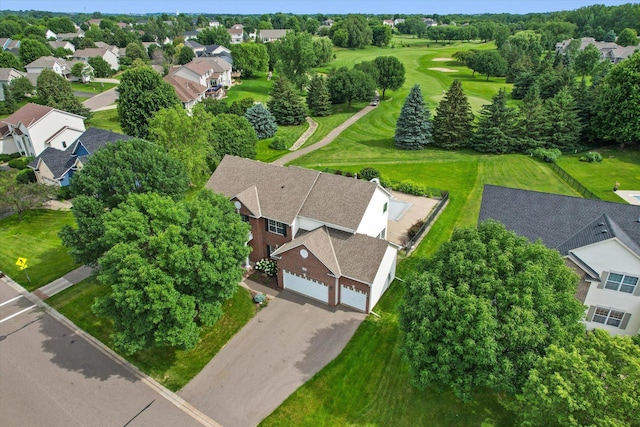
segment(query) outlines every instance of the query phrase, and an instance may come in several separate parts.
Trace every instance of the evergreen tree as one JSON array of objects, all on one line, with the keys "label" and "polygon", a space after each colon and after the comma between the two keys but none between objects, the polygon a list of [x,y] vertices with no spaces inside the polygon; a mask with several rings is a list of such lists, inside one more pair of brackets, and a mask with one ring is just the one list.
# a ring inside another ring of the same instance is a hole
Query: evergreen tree
[{"label": "evergreen tree", "polygon": [[520,114],[518,120],[518,128],[520,131],[519,144],[521,151],[527,151],[545,145],[545,130],[548,125],[547,117],[543,102],[541,98],[538,86],[536,84],[532,85],[524,98],[522,106],[520,108]]},{"label": "evergreen tree", "polygon": [[89,111],[74,94],[69,82],[63,77],[59,75],[51,69],[44,69],[37,79],[37,95],[46,105],[57,109],[89,118],[91,114]]},{"label": "evergreen tree", "polygon": [[253,127],[259,140],[272,137],[277,133],[277,126],[273,115],[261,102],[246,110],[245,116]]},{"label": "evergreen tree", "polygon": [[397,147],[405,149],[421,149],[433,141],[432,132],[432,124],[429,110],[425,105],[420,87],[417,83],[412,88],[406,99],[397,122],[394,140]]},{"label": "evergreen tree", "polygon": [[436,109],[436,115],[433,120],[433,135],[434,145],[447,149],[457,149],[468,145],[472,132],[474,117],[470,104],[462,88],[460,80],[454,80],[448,91],[443,98]]},{"label": "evergreen tree", "polygon": [[580,121],[575,101],[568,88],[564,87],[555,96],[545,102],[545,108],[547,117],[547,121],[550,125],[547,131],[547,144],[548,148],[557,148],[563,151],[576,149],[579,144],[579,139],[581,128]]},{"label": "evergreen tree", "polygon": [[573,95],[576,105],[578,118],[580,122],[581,129],[580,134],[580,140],[582,144],[587,144],[594,139],[594,132],[591,126],[593,116],[594,98],[594,93],[593,88],[588,87],[584,79],[580,83],[573,91]]},{"label": "evergreen tree", "polygon": [[308,90],[307,105],[312,116],[321,116],[319,117],[329,116],[332,112],[329,92],[326,79],[322,76],[317,74],[312,77]]},{"label": "evergreen tree", "polygon": [[16,109],[16,103],[13,94],[9,88],[7,84],[2,84],[4,94],[3,109],[3,114],[12,114]]},{"label": "evergreen tree", "polygon": [[478,127],[473,139],[472,145],[474,149],[481,152],[496,153],[503,153],[512,152],[516,141],[514,137],[517,114],[516,110],[506,105],[505,89],[500,89],[499,93],[492,98],[492,103],[482,107]]},{"label": "evergreen tree", "polygon": [[268,108],[274,116],[277,123],[285,126],[302,124],[305,121],[306,113],[305,109],[299,96],[296,94],[288,80],[282,76],[278,76],[275,80],[270,94],[271,96],[267,104]]}]

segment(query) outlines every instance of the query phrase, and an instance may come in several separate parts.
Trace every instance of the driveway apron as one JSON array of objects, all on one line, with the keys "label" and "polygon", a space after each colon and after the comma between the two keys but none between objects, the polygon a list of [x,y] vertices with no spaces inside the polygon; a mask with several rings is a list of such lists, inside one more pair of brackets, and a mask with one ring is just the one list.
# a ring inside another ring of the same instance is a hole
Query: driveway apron
[{"label": "driveway apron", "polygon": [[226,427],[254,426],[276,409],[286,398],[338,355],[347,344],[366,315],[343,307],[331,308],[289,291],[284,290],[254,317],[178,395],[213,419]]}]

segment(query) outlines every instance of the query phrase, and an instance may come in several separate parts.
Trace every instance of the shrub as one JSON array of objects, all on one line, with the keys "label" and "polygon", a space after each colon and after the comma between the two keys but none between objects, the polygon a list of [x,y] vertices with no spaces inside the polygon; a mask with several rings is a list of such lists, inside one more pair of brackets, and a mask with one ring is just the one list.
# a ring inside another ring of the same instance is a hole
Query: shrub
[{"label": "shrub", "polygon": [[411,226],[407,232],[408,237],[410,240],[414,238],[418,233],[420,229],[424,224],[424,220],[418,220]]},{"label": "shrub", "polygon": [[403,193],[412,195],[421,196],[426,194],[425,188],[421,186],[410,181],[404,181],[393,187],[394,189]]},{"label": "shrub", "polygon": [[30,168],[27,168],[20,170],[16,176],[16,181],[21,184],[26,184],[36,182],[36,177],[34,171]]},{"label": "shrub", "polygon": [[555,148],[551,149],[538,148],[532,151],[533,156],[548,163],[555,163],[561,155],[560,150]]},{"label": "shrub", "polygon": [[346,177],[353,177],[353,173],[347,171],[345,174]]},{"label": "shrub", "polygon": [[335,170],[334,174],[337,175],[343,175],[343,172],[340,170]]},{"label": "shrub", "polygon": [[583,156],[578,159],[582,162],[594,163],[603,161],[602,160],[602,156],[597,152],[588,152]]},{"label": "shrub", "polygon": [[68,200],[72,198],[73,194],[71,190],[71,186],[62,186],[64,187],[60,187],[56,196],[58,200]]},{"label": "shrub", "polygon": [[272,277],[276,275],[277,273],[277,265],[275,261],[268,259],[262,259],[256,263],[255,268],[256,270],[261,271],[268,275]]},{"label": "shrub", "polygon": [[370,167],[366,167],[362,169],[361,169],[359,173],[359,175],[361,179],[369,181],[374,178],[380,178],[380,174],[378,170],[374,168]]},{"label": "shrub", "polygon": [[11,168],[14,168],[20,170],[26,169],[28,164],[34,159],[31,157],[22,157],[20,158],[15,158],[9,161],[8,164]]},{"label": "shrub", "polygon": [[287,147],[285,142],[279,137],[275,137],[271,143],[269,145],[271,149],[278,150],[287,150]]}]

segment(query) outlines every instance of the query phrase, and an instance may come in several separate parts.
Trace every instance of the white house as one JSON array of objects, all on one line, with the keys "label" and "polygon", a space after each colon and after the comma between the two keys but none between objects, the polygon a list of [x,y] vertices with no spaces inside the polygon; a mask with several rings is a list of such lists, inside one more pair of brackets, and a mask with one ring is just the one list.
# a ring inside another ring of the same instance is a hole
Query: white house
[{"label": "white house", "polygon": [[501,222],[509,229],[533,241],[540,239],[548,247],[558,250],[565,259],[565,263],[575,271],[581,279],[575,297],[585,305],[585,322],[587,329],[603,328],[613,335],[634,335],[640,333],[640,206],[501,187],[485,185],[479,217],[479,221],[494,219]]},{"label": "white house", "polygon": [[248,243],[252,249],[248,262],[269,258],[277,261],[279,286],[332,306],[344,305],[369,313],[395,277],[397,248],[385,239],[389,218],[388,209],[391,195],[377,183],[324,173],[298,167],[284,167],[226,155],[206,185],[210,190],[223,194],[233,201],[238,213],[252,227]]},{"label": "white house", "polygon": [[48,28],[45,34],[45,37],[47,40],[53,38],[53,39],[57,39],[57,34],[51,30],[49,29]]},{"label": "white house", "polygon": [[227,30],[231,37],[231,44],[235,44],[242,43],[244,38],[244,32],[242,28],[237,28],[237,26],[228,29]]},{"label": "white house", "polygon": [[78,60],[86,62],[91,58],[96,57],[100,57],[106,61],[114,71],[119,68],[119,57],[117,53],[112,48],[108,47],[99,47],[97,48],[88,48],[76,50],[72,55],[72,59]]},{"label": "white house", "polygon": [[197,83],[208,88],[213,88],[217,86],[227,87],[231,87],[231,64],[219,57],[203,57],[196,58],[188,63],[170,72],[170,75],[175,75]]},{"label": "white house", "polygon": [[199,102],[203,100],[206,96],[207,91],[207,87],[200,84],[174,74],[172,75],[163,76],[163,80],[173,86],[185,109],[190,110]]},{"label": "white house", "polygon": [[49,41],[49,46],[53,49],[61,48],[66,49],[72,52],[76,51],[75,50],[75,47],[71,42],[67,41]]},{"label": "white house", "polygon": [[52,56],[45,56],[37,59],[24,66],[28,74],[34,75],[38,75],[45,69],[50,69],[63,77],[68,78],[71,73],[71,67],[67,61],[60,58],[56,58]]},{"label": "white house", "polygon": [[274,29],[272,30],[260,30],[258,36],[262,42],[269,42],[278,41],[286,35],[289,30],[287,29]]},{"label": "white house", "polygon": [[26,73],[24,73],[13,68],[0,68],[0,101],[4,101],[5,97],[3,84],[8,86],[11,82],[13,80],[20,77],[26,77]]},{"label": "white house", "polygon": [[64,150],[80,136],[85,130],[84,117],[42,105],[29,103],[8,117],[0,120],[0,152],[4,154],[19,152],[23,155],[35,157],[40,155],[46,148],[51,147]]}]

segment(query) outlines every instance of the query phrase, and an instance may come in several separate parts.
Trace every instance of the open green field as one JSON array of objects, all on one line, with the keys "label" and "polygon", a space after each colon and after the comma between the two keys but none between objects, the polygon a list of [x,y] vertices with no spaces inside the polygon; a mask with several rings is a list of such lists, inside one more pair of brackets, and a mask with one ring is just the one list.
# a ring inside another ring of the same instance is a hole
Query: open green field
[{"label": "open green field", "polygon": [[[0,220],[0,269],[28,290],[33,290],[61,277],[70,271],[78,267],[73,261],[57,234],[63,225],[72,225],[74,221],[72,213],[67,211],[39,210],[31,210],[23,214],[23,220],[18,222],[18,215],[15,214]],[[15,263],[19,256],[27,259],[28,268],[27,270],[31,283],[27,279],[24,271],[20,271]]]},{"label": "open green field", "polygon": [[118,116],[117,109],[112,109],[108,110],[105,110],[94,112],[90,120],[86,122],[87,127],[92,127],[101,129],[108,130],[119,133],[123,133],[120,125]]},{"label": "open green field", "polygon": [[256,101],[259,101],[264,103],[268,100],[270,91],[271,91],[272,81],[267,81],[267,73],[258,73],[255,77],[249,78],[243,78],[239,80],[240,84],[235,85],[230,88],[227,93],[227,100],[230,105],[235,100],[251,97]]},{"label": "open green field", "polygon": [[[200,341],[194,350],[187,352],[170,348],[164,348],[141,351],[131,356],[124,356],[130,362],[172,391],[179,390],[200,371],[227,342],[255,315],[255,307],[248,291],[241,287],[223,307],[224,315],[213,327],[203,328]],[[90,308],[96,297],[105,295],[110,291],[110,287],[98,284],[93,276],[50,298],[46,302],[68,318],[78,326],[111,348],[112,342],[109,336],[112,330],[111,321],[94,316]]]},{"label": "open green field", "polygon": [[640,194],[640,147],[626,148],[622,150],[614,146],[593,149],[602,155],[603,159],[602,163],[592,163],[580,162],[579,158],[585,153],[580,153],[568,155],[562,155],[556,163],[587,188],[603,200],[618,202],[625,202],[612,191],[615,181],[621,182],[620,190],[637,190]]}]

